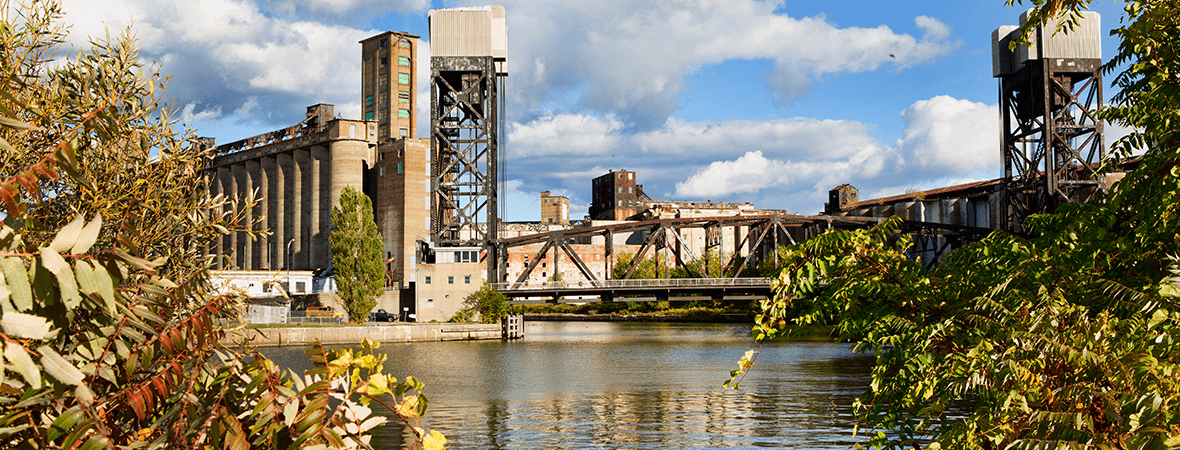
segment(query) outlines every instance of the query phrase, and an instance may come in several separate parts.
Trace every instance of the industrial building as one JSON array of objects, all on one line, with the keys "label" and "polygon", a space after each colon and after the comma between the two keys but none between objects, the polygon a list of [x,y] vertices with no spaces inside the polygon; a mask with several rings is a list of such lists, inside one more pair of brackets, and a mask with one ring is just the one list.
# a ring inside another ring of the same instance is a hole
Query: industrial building
[{"label": "industrial building", "polygon": [[[237,233],[219,238],[217,251],[228,256],[217,275],[254,296],[267,296],[277,282],[293,294],[320,294],[319,302],[330,305],[333,272],[327,238],[331,230],[331,211],[345,186],[360,190],[372,199],[375,221],[385,246],[386,294],[379,298],[377,308],[414,314],[419,321],[446,320],[461,308],[463,300],[493,275],[500,281],[525,275],[529,283],[588,273],[606,279],[619,255],[639,250],[649,237],[646,230],[581,238],[567,245],[587,257],[582,261],[542,252],[537,245],[507,249],[501,255],[491,241],[645,219],[765,214],[746,203],[658,202],[645,195],[633,171],[612,171],[593,180],[589,221],[569,221],[569,198],[541,193],[540,222],[503,224],[497,216],[497,146],[503,77],[507,74],[507,34],[502,6],[431,10],[431,138],[417,138],[415,94],[418,36],[400,32],[384,32],[361,41],[361,120],[336,117],[333,104],[310,105],[304,120],[293,126],[218,146],[205,172],[213,193],[259,201],[249,214],[259,225],[252,233]],[[717,247],[736,249],[747,230],[738,225],[731,229],[687,230],[655,256],[665,261]]]},{"label": "industrial building", "polygon": [[390,31],[362,40],[361,89],[362,112],[365,121],[377,121],[377,138],[382,141],[391,138],[412,138],[417,136],[415,93],[417,86],[415,64],[418,53],[418,36],[406,33]]},{"label": "industrial building", "polygon": [[541,222],[545,224],[569,225],[569,198],[562,196],[554,196],[550,195],[550,191],[543,191],[541,194]]}]

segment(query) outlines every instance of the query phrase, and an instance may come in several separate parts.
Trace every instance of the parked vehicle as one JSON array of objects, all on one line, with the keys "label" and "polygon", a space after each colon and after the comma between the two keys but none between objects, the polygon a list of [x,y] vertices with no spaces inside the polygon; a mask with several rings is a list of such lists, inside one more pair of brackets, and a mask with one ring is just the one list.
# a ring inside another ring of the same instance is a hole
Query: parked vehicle
[{"label": "parked vehicle", "polygon": [[311,317],[330,318],[342,318],[344,313],[336,312],[333,307],[327,306],[329,307],[308,307],[306,310],[306,317],[313,318]]},{"label": "parked vehicle", "polygon": [[369,321],[374,322],[393,322],[397,320],[397,315],[390,313],[383,309],[378,309],[378,310],[369,314]]}]

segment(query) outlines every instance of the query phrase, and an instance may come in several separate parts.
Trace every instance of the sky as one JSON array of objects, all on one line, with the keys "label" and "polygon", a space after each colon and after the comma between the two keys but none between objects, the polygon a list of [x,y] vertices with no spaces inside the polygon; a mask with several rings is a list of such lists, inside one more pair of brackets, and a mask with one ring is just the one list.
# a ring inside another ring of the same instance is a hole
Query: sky
[{"label": "sky", "polygon": [[[748,202],[759,208],[814,215],[822,210],[829,190],[845,182],[857,187],[864,199],[999,177],[998,83],[991,76],[991,32],[1000,26],[1018,24],[1023,7],[1007,8],[1002,0],[851,0],[835,2],[768,0],[504,0],[509,37],[509,72],[504,93],[507,111],[501,157],[507,180],[501,191],[507,221],[539,221],[541,190],[570,198],[572,219],[581,219],[589,207],[591,179],[614,170],[631,170],[648,195],[658,200]],[[64,0],[65,21],[73,24],[68,45],[81,47],[90,39],[131,26],[145,63],[171,77],[167,91],[184,124],[222,144],[299,123],[308,105],[330,102],[344,118],[360,119],[360,40],[390,29],[421,35],[420,55],[429,54],[428,9],[488,4],[484,2],[412,0]],[[428,124],[429,60],[418,58],[418,124]],[[1113,0],[1095,0],[1091,8],[1101,14],[1103,29],[1117,28],[1123,9]],[[1118,40],[1103,33],[1103,58],[1115,55]],[[1108,142],[1127,131],[1107,126]],[[419,126],[419,137],[429,136],[428,126]]]}]

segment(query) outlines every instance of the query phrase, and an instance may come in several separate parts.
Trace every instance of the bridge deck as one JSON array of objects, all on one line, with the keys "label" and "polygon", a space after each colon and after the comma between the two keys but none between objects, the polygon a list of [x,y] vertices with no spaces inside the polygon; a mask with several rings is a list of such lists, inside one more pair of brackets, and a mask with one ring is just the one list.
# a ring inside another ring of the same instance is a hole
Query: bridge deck
[{"label": "bridge deck", "polygon": [[678,301],[705,300],[756,300],[771,296],[770,278],[678,278],[674,279],[638,279],[555,281],[540,283],[495,283],[490,285],[517,303],[536,302],[540,301],[555,302],[564,297],[577,297],[579,301],[592,300],[594,296],[603,301],[657,301],[661,300]]}]

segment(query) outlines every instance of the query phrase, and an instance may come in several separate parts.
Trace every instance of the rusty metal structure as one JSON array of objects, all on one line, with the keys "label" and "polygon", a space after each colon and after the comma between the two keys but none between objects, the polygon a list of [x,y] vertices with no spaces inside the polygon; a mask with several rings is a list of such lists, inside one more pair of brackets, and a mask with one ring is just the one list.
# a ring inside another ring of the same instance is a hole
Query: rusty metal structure
[{"label": "rusty metal structure", "polygon": [[503,78],[507,76],[506,63],[507,42],[503,6],[430,10],[431,68],[431,234],[434,245],[441,247],[484,247],[487,251],[487,268],[490,281],[498,269],[495,264],[498,223],[498,177]]},{"label": "rusty metal structure", "polygon": [[[515,281],[507,281],[504,271],[496,276],[503,281],[492,286],[511,298],[551,297],[554,302],[559,296],[580,295],[598,295],[605,302],[623,295],[648,295],[647,300],[668,300],[670,295],[678,295],[677,300],[711,299],[748,299],[752,296],[765,296],[769,291],[769,281],[759,277],[749,277],[746,269],[756,267],[764,262],[779,266],[777,247],[782,245],[797,244],[831,229],[861,229],[881,223],[885,217],[773,215],[657,219],[570,229],[503,239],[498,244],[503,259],[497,266],[505,269],[510,248],[542,244]],[[931,268],[948,252],[985,236],[990,229],[906,220],[897,231],[898,235],[911,235],[913,244],[907,251],[908,256]],[[570,243],[597,236],[603,238],[603,273],[609,277],[614,271],[614,234],[641,232],[645,238],[618,280],[599,279]],[[631,280],[642,258],[665,252],[669,263],[662,274],[673,268],[684,268],[710,278],[680,279]],[[554,266],[562,255],[571,260],[580,273],[568,279],[540,284],[525,284],[532,272],[548,253]],[[705,243],[700,255],[694,254],[683,233],[689,229],[704,229]],[[724,248],[723,229],[740,232],[732,248]],[[718,259],[714,266],[706,256],[709,252],[727,257]]]},{"label": "rusty metal structure", "polygon": [[313,136],[324,132],[326,124],[333,119],[334,105],[318,104],[307,107],[306,118],[297,124],[288,127],[217,146],[214,152],[215,156],[227,155],[299,138]]},{"label": "rusty metal structure", "polygon": [[[1078,25],[1053,32],[1059,27],[1055,21],[1033,29],[1028,44],[1011,48],[1011,43],[1019,38],[1019,29],[1014,26],[1002,26],[993,33],[993,74],[999,81],[1003,175],[1005,182],[1003,198],[1005,217],[1000,226],[1008,231],[1021,232],[1023,218],[1031,214],[1051,211],[1060,204],[1086,201],[1103,187],[1102,175],[1096,170],[1104,155],[1103,121],[1095,115],[1102,104],[1102,88],[1100,38],[1100,16],[1087,11]],[[1027,23],[1027,12],[1021,16],[1021,25]]]}]

